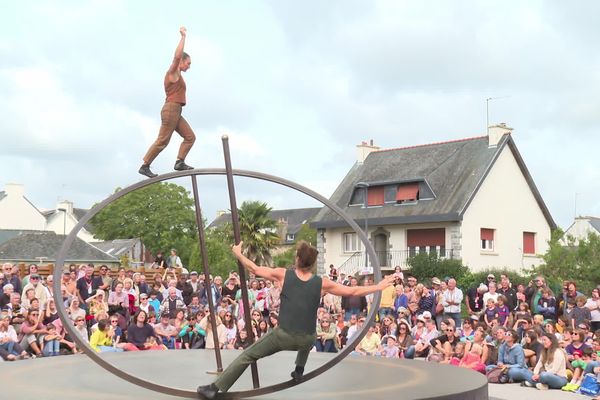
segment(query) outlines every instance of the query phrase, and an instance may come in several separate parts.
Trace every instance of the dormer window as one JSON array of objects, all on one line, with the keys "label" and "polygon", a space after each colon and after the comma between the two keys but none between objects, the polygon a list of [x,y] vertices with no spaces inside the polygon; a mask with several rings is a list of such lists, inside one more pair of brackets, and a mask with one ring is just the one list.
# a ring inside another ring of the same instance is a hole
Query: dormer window
[{"label": "dormer window", "polygon": [[368,187],[367,194],[367,205],[370,206],[380,206],[384,204],[384,186],[376,186],[372,187]]},{"label": "dormer window", "polygon": [[[435,198],[434,194],[425,180],[417,181],[396,183],[374,184],[370,186],[362,184],[355,186],[349,204],[351,206],[365,206],[365,203],[369,207],[375,207],[382,206],[386,204],[413,204],[421,200],[431,200]],[[365,194],[367,197],[365,201]]]},{"label": "dormer window", "polygon": [[419,182],[413,182],[411,183],[404,183],[399,185],[396,194],[396,202],[400,204],[406,203],[415,202],[419,199]]}]

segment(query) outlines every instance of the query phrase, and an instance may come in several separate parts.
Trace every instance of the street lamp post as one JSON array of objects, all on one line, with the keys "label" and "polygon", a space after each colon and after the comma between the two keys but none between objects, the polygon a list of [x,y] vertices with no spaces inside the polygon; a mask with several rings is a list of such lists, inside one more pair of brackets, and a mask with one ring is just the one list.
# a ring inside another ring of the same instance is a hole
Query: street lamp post
[{"label": "street lamp post", "polygon": [[[369,235],[368,234],[368,192],[369,184],[365,182],[358,182],[356,185],[357,188],[362,188],[364,196],[363,201],[363,205],[362,207],[365,211],[365,233],[368,239]],[[368,272],[369,265],[368,254],[366,250],[365,251],[365,268]]]},{"label": "street lamp post", "polygon": [[57,211],[62,211],[63,213],[63,235],[66,235],[66,218],[67,210],[64,208],[58,208]]}]

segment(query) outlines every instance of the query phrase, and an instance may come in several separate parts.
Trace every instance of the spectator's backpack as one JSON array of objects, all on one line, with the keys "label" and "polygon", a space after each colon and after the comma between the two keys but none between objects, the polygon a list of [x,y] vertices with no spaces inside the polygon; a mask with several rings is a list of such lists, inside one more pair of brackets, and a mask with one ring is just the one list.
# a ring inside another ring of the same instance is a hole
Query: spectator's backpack
[{"label": "spectator's backpack", "polygon": [[508,376],[506,373],[506,369],[501,367],[495,367],[495,368],[487,372],[486,375],[489,383],[499,384],[508,382]]}]

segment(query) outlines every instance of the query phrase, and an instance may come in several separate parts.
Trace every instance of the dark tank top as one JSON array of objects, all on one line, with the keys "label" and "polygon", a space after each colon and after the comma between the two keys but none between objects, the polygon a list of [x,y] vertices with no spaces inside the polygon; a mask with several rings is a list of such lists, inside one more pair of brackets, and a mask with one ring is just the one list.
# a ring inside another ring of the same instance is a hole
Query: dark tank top
[{"label": "dark tank top", "polygon": [[279,326],[286,331],[291,333],[316,334],[316,324],[317,312],[320,302],[322,286],[322,278],[315,275],[307,281],[303,281],[297,277],[294,269],[288,269],[285,274],[284,281],[280,297],[281,301],[279,319]]},{"label": "dark tank top", "polygon": [[166,102],[172,102],[181,104],[183,107],[186,103],[186,85],[182,75],[180,73],[180,77],[177,82],[171,82],[167,73],[164,80],[164,84],[166,96]]}]

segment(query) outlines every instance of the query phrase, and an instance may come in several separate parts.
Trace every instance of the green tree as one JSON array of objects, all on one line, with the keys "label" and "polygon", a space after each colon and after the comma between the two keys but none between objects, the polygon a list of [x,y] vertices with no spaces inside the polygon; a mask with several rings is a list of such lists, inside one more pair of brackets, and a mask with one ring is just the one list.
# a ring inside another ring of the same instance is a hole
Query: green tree
[{"label": "green tree", "polygon": [[295,244],[299,241],[303,240],[314,246],[316,246],[317,238],[317,230],[310,227],[308,223],[304,224],[303,224],[297,234],[295,240]]},{"label": "green tree", "polygon": [[417,278],[418,281],[423,282],[430,282],[432,277],[436,277],[443,279],[446,277],[452,277],[456,279],[459,284],[469,278],[470,274],[469,268],[463,265],[461,261],[459,260],[440,258],[437,253],[433,252],[429,253],[420,253],[408,259],[408,263],[410,267],[409,273]]},{"label": "green tree", "polygon": [[[233,243],[233,236],[231,222],[218,227],[209,229],[205,231],[205,236],[208,262],[209,266],[209,270],[213,277],[218,275],[226,279],[230,271],[237,270],[237,263],[231,251],[231,246]],[[189,264],[190,269],[202,273],[204,272],[198,243],[196,240],[196,244],[192,247]]]},{"label": "green tree", "polygon": [[549,247],[547,251],[543,256],[544,263],[537,267],[530,269],[531,273],[543,275],[555,285],[562,284],[562,280],[572,280],[577,282],[578,289],[585,292],[590,290],[600,282],[598,274],[598,270],[600,270],[600,236],[592,232],[585,238],[578,241],[571,235],[565,235],[562,230],[558,229],[552,232],[551,238],[548,243]]},{"label": "green tree", "polygon": [[[185,189],[178,185],[170,183],[157,183],[128,194],[108,206],[96,215],[91,221],[94,226],[94,234],[98,239],[107,240],[134,238],[140,238],[144,244],[151,252],[155,253],[160,250],[167,252],[172,248],[176,248],[183,263],[187,264],[194,240],[197,235],[193,200]],[[117,188],[115,192],[121,189]]]},{"label": "green tree", "polygon": [[271,210],[266,203],[257,201],[244,201],[238,211],[239,217],[241,238],[244,242],[245,252],[247,257],[260,265],[272,266],[272,258],[270,252],[279,242],[279,237],[276,232],[278,227],[277,222],[271,219],[268,214]]}]

